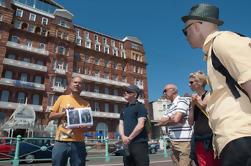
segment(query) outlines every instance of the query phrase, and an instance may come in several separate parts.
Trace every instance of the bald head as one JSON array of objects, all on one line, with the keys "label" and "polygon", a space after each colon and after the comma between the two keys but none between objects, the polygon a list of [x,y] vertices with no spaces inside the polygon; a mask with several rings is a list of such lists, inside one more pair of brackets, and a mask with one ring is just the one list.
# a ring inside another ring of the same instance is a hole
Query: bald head
[{"label": "bald head", "polygon": [[176,97],[178,94],[178,90],[176,85],[174,84],[167,84],[164,89],[163,92],[163,93],[166,97],[167,99],[173,101]]}]

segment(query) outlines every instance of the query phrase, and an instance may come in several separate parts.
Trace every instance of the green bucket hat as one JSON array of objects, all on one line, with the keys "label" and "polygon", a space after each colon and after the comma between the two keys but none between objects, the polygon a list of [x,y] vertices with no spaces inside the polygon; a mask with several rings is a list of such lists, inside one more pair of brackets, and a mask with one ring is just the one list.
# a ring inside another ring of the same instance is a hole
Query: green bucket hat
[{"label": "green bucket hat", "polygon": [[181,18],[184,23],[189,20],[193,19],[194,20],[200,20],[209,22],[214,23],[218,25],[222,25],[224,22],[218,19],[219,17],[219,9],[215,6],[207,4],[198,4],[190,9],[190,13],[188,15],[184,16]]}]

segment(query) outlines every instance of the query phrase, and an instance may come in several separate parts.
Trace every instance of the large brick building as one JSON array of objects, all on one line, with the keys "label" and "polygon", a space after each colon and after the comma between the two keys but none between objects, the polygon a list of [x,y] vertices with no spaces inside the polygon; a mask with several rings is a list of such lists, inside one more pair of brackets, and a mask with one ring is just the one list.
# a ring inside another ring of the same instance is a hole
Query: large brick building
[{"label": "large brick building", "polygon": [[123,97],[123,87],[133,83],[138,85],[145,93],[139,98],[148,107],[148,94],[145,55],[142,43],[137,37],[128,36],[120,40],[104,34],[90,30],[72,23],[73,15],[68,11],[58,4],[51,0],[0,0],[0,95],[1,99],[0,104],[0,121],[7,121],[18,105],[27,103],[35,112],[37,124],[47,124],[49,110],[59,96],[68,93],[67,86],[70,83],[72,76],[81,76],[84,80],[84,86],[81,96],[86,100],[90,102],[93,112],[94,120],[94,125],[91,129],[91,134],[98,133],[102,133],[106,136],[112,137],[118,130],[119,115],[120,111],[126,103]]}]

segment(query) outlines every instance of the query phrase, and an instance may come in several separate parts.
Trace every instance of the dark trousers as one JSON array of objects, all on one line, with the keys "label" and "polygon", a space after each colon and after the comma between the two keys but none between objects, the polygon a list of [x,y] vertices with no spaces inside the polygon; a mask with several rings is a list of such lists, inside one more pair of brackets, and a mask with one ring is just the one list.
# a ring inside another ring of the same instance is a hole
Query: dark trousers
[{"label": "dark trousers", "polygon": [[130,155],[128,156],[123,156],[124,166],[149,166],[149,162],[148,147],[148,143],[146,142],[135,142],[137,143],[133,143],[129,144],[128,148]]},{"label": "dark trousers", "polygon": [[251,137],[242,137],[244,138],[239,138],[232,141],[227,144],[223,149],[220,155],[221,163],[222,161],[222,166],[251,166]]}]

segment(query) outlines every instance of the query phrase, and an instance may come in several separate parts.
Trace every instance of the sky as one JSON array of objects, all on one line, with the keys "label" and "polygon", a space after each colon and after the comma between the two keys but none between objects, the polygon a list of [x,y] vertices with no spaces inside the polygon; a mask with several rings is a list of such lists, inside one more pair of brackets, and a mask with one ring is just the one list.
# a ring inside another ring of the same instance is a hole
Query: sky
[{"label": "sky", "polygon": [[158,99],[162,96],[162,91],[165,85],[169,83],[173,83],[177,85],[179,94],[182,96],[186,93],[193,94],[188,85],[189,78],[189,74],[199,70],[206,73],[206,62],[202,60],[204,55],[201,49],[193,49],[191,48],[181,30],[185,26],[180,17],[188,14],[192,6],[201,3],[207,3],[219,7],[220,11],[220,20],[224,21],[223,25],[219,27],[219,30],[228,30],[240,33],[251,37],[251,0],[164,0],[54,0],[74,15],[73,23],[94,31],[122,40],[125,36],[134,36],[142,40],[144,50],[146,54],[147,72],[147,78],[149,101],[154,101]]}]

